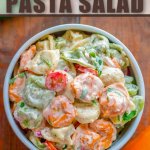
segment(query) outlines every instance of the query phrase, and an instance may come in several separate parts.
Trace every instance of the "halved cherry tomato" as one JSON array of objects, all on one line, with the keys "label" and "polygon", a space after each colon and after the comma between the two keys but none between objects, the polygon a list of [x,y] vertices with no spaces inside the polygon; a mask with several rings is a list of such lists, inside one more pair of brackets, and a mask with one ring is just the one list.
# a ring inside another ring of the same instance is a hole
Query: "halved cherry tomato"
[{"label": "halved cherry tomato", "polygon": [[55,92],[60,92],[64,90],[67,84],[67,79],[66,74],[64,74],[60,72],[51,72],[53,73],[49,73],[46,78],[46,87],[50,90],[57,91]]},{"label": "halved cherry tomato", "polygon": [[51,142],[47,141],[46,140],[45,144],[49,150],[57,150],[55,147]]},{"label": "halved cherry tomato", "polygon": [[75,64],[75,66],[76,70],[80,73],[88,73],[86,72],[92,73],[92,74],[97,76],[98,74],[98,72],[96,70],[82,66],[78,64]]},{"label": "halved cherry tomato", "polygon": [[20,64],[19,71],[23,71],[26,65],[34,56],[36,52],[36,46],[34,45],[32,45],[29,49],[22,54],[20,60]]}]

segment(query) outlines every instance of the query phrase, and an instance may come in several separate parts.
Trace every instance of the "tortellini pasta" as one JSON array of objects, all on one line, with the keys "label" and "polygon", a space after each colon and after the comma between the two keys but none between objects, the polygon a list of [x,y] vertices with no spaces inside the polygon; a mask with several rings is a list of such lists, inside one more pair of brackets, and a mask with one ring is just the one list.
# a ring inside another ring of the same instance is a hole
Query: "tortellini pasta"
[{"label": "tortellini pasta", "polygon": [[115,58],[117,59],[121,67],[121,68],[125,68],[129,66],[130,64],[129,59],[126,54],[123,50],[123,47],[119,45],[114,43],[110,43],[109,45],[110,47],[110,52],[109,50],[110,54],[110,57]]},{"label": "tortellini pasta", "polygon": [[105,53],[106,53],[107,49],[109,49],[109,40],[105,37],[101,35],[97,34],[93,34],[91,37],[91,44],[92,44],[94,49],[96,49],[96,50],[101,52],[102,54],[102,52]]},{"label": "tortellini pasta", "polygon": [[76,70],[73,64],[69,62],[64,60],[65,59],[60,59],[56,68],[56,70],[62,70],[66,72],[72,76],[73,77],[77,76],[76,75]]},{"label": "tortellini pasta", "polygon": [[37,86],[41,88],[46,88],[45,85],[45,77],[43,76],[38,76],[30,74],[28,76],[28,81],[33,83]]},{"label": "tortellini pasta", "polygon": [[55,41],[55,47],[58,49],[62,50],[67,44],[67,43],[66,39],[62,37],[58,37]]},{"label": "tortellini pasta", "polygon": [[88,124],[80,124],[82,125],[78,126],[74,134],[73,135],[74,148],[75,150],[82,149],[82,148],[87,150],[104,149],[102,143],[100,142],[101,136],[92,130],[88,127]]},{"label": "tortellini pasta", "polygon": [[50,44],[48,40],[43,40],[45,41],[41,41],[37,42],[36,46],[38,51],[45,50],[50,50]]},{"label": "tortellini pasta", "polygon": [[23,102],[22,101],[18,103],[14,111],[14,117],[20,124],[23,129],[27,128],[28,129],[33,129],[38,128],[41,124],[43,120],[43,117],[40,111],[34,108],[30,107]]},{"label": "tortellini pasta", "polygon": [[98,118],[100,114],[100,108],[99,104],[95,99],[92,104],[88,104],[76,102],[74,105],[77,111],[76,120],[81,123],[84,124],[93,122],[98,119]]},{"label": "tortellini pasta", "polygon": [[69,41],[74,42],[81,40],[84,38],[85,34],[82,34],[81,32],[69,30],[67,31],[66,32],[63,36],[63,38],[64,38]]},{"label": "tortellini pasta", "polygon": [[90,39],[91,38],[88,38],[84,39],[80,41],[77,42],[70,47],[70,51],[73,51],[80,48],[85,46],[89,43]]},{"label": "tortellini pasta", "polygon": [[113,84],[105,88],[100,99],[100,104],[101,110],[103,114],[103,116],[107,118],[114,117],[119,116],[117,115],[122,115],[127,110],[129,102],[129,96],[127,91],[125,87],[122,83],[116,83],[114,84]]},{"label": "tortellini pasta", "polygon": [[102,71],[102,73],[100,77],[105,86],[111,85],[111,84],[115,83],[120,82],[124,83],[125,81],[123,72],[118,68],[106,67],[104,67]]},{"label": "tortellini pasta", "polygon": [[44,87],[44,86],[42,82],[43,79],[45,81],[44,77],[39,77],[31,76],[33,77],[29,77],[27,82],[26,85],[24,92],[24,99],[25,103],[32,107],[38,108],[39,109],[43,109],[48,106],[50,102],[53,98],[55,96],[55,92],[48,90],[42,87]]},{"label": "tortellini pasta", "polygon": [[80,75],[76,77],[72,83],[72,86],[75,93],[75,97],[81,101],[84,102],[88,103],[92,103],[92,101],[98,98],[103,88],[103,84],[101,80],[97,77],[96,76],[89,73],[83,73],[85,74],[80,74]]},{"label": "tortellini pasta", "polygon": [[74,133],[75,129],[73,125],[71,125],[66,127],[60,128],[51,128],[53,129],[49,128],[46,128],[41,131],[41,133],[44,138],[45,139],[49,141],[56,142],[58,142],[69,145],[73,145],[73,142],[71,138],[71,135]]},{"label": "tortellini pasta", "polygon": [[36,74],[42,75],[46,74],[49,70],[54,70],[57,66],[59,61],[60,55],[60,54],[59,50],[43,50],[39,52],[38,52],[36,56],[30,61],[28,63],[25,68],[27,68],[25,69],[35,73]]},{"label": "tortellini pasta", "polygon": [[41,40],[36,43],[37,51],[46,50],[54,50],[55,48],[55,44],[54,37],[50,35],[48,35],[43,37],[42,36]]}]

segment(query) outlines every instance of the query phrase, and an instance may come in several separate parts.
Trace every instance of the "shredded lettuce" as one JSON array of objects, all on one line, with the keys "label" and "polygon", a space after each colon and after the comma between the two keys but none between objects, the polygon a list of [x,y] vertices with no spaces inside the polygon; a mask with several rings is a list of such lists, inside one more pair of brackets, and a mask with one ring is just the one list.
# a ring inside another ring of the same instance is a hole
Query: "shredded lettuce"
[{"label": "shredded lettuce", "polygon": [[134,77],[130,76],[125,76],[125,83],[130,84],[134,82]]},{"label": "shredded lettuce", "polygon": [[140,110],[141,112],[144,107],[144,100],[142,96],[137,95],[133,97],[132,100],[136,107],[137,112],[138,112],[139,114]]},{"label": "shredded lettuce", "polygon": [[129,95],[133,97],[133,96],[137,95],[139,89],[137,85],[133,84],[125,84],[126,87],[128,91]]},{"label": "shredded lettuce", "polygon": [[137,112],[138,111],[135,110],[131,111],[128,115],[127,111],[126,113],[124,113],[123,117],[123,121],[128,122],[133,118],[136,116]]},{"label": "shredded lettuce", "polygon": [[98,75],[101,76],[103,67],[103,62],[101,58],[100,57],[96,57],[94,64],[94,67],[95,65],[97,72],[98,70]]}]

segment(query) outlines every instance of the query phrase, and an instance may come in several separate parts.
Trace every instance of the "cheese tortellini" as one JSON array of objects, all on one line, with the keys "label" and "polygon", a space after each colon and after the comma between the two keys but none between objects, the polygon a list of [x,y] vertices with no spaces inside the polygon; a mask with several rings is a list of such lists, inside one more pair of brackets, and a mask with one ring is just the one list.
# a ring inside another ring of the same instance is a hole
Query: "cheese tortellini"
[{"label": "cheese tortellini", "polygon": [[83,125],[85,124],[80,124],[82,125],[78,126],[74,134],[73,133],[73,138],[74,146],[75,150],[81,149],[92,150],[90,149],[94,150],[97,149],[95,150],[99,149],[98,150],[104,149],[102,143],[100,142],[101,136],[97,133],[90,129],[87,124]]},{"label": "cheese tortellini", "polygon": [[105,88],[100,99],[100,103],[102,114],[103,112],[103,116],[109,118],[109,117],[113,117],[123,114],[127,110],[129,103],[129,96],[127,91],[125,87],[122,83],[117,83],[113,84]]},{"label": "cheese tortellini", "polygon": [[29,61],[25,67],[25,69],[30,71],[34,73],[39,75],[43,75],[47,73],[49,70],[53,70],[56,69],[57,66],[59,61],[60,55],[60,54],[59,50],[45,50],[38,52],[36,56],[30,61]]},{"label": "cheese tortellini", "polygon": [[45,83],[45,81],[44,77],[37,77],[31,76],[33,77],[29,77],[24,90],[24,99],[25,103],[32,107],[38,108],[39,109],[43,109],[48,106],[50,102],[53,98],[55,96],[55,92],[53,91],[48,90],[42,87],[44,86],[42,82],[42,79]]},{"label": "cheese tortellini", "polygon": [[41,133],[44,138],[45,139],[49,141],[62,143],[65,144],[69,145],[73,145],[73,142],[71,138],[71,135],[74,133],[75,129],[73,125],[71,125],[66,127],[60,128],[51,128],[53,129],[49,128],[44,128],[41,132]]},{"label": "cheese tortellini", "polygon": [[54,50],[55,48],[55,44],[54,37],[52,35],[49,35],[42,37],[40,42],[39,40],[36,44],[37,50],[37,51],[48,50]]},{"label": "cheese tortellini", "polygon": [[77,101],[74,105],[77,111],[76,119],[79,123],[84,124],[93,122],[98,119],[98,118],[100,114],[100,108],[99,104],[96,100],[92,102],[94,103],[92,104],[87,104],[78,102]]},{"label": "cheese tortellini", "polygon": [[23,129],[28,128],[26,129],[31,129],[38,128],[41,124],[43,120],[43,117],[40,111],[34,108],[30,107],[23,102],[21,102],[23,101],[19,102],[15,108],[14,113],[14,117],[20,124]]},{"label": "cheese tortellini", "polygon": [[75,92],[75,97],[81,101],[84,102],[90,103],[94,100],[98,98],[100,94],[102,89],[103,89],[103,84],[101,80],[99,79],[101,78],[96,77],[96,76],[89,73],[85,73],[80,75],[75,78],[72,84],[72,86]]},{"label": "cheese tortellini", "polygon": [[105,86],[108,86],[114,83],[120,82],[124,83],[125,81],[123,72],[118,68],[106,67],[104,67],[102,71],[102,73],[100,77]]}]

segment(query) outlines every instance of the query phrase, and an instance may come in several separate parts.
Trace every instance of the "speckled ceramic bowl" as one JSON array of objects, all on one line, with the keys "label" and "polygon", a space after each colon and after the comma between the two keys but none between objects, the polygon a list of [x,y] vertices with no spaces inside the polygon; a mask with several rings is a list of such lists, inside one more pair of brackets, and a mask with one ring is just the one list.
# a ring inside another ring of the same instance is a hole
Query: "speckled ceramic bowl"
[{"label": "speckled ceramic bowl", "polygon": [[[122,45],[126,53],[130,60],[132,69],[138,85],[139,87],[139,95],[143,96],[145,99],[145,91],[143,77],[140,69],[137,62],[132,54],[128,48],[120,41],[112,35],[109,33],[105,31],[98,28],[86,25],[78,24],[63,24],[65,25],[61,25],[49,28],[37,34],[31,38],[23,45],[21,47],[17,52],[13,58],[10,64],[6,74],[3,91],[4,99],[4,105],[7,117],[12,128],[15,133],[18,137],[29,149],[36,150],[37,148],[27,139],[22,131],[17,125],[13,117],[10,109],[10,105],[8,92],[9,82],[10,78],[11,78],[14,67],[20,56],[31,44],[35,42],[39,39],[45,35],[49,34],[56,33],[71,29],[79,30],[93,33],[97,33],[101,34],[105,36],[111,41],[118,44]],[[142,115],[142,111],[135,119],[125,126],[124,130],[123,131],[119,136],[115,142],[113,144],[109,150],[118,150],[122,148],[132,136],[134,133],[140,121]]]}]

